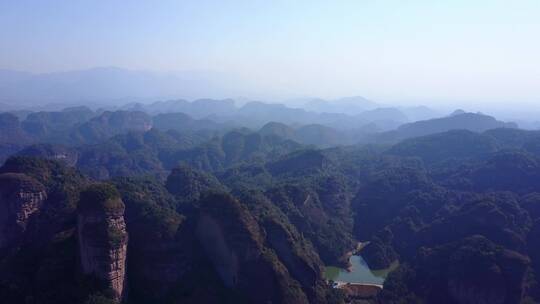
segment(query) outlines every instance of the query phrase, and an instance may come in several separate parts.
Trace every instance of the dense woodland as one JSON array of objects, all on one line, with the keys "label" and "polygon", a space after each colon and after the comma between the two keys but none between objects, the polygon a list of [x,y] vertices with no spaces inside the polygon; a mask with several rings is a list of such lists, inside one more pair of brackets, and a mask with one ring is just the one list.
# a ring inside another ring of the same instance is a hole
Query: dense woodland
[{"label": "dense woodland", "polygon": [[[484,114],[459,112],[433,119],[406,122],[395,110],[383,109],[347,116],[255,103],[236,109],[227,101],[205,100],[193,103],[158,103],[150,106],[134,105],[116,111],[92,110],[80,106],[59,111],[29,112],[16,111],[0,113],[0,250],[0,299],[6,303],[88,303],[347,303],[540,303],[540,131],[527,131]],[[399,260],[399,267],[390,274],[378,296],[367,299],[354,299],[329,284],[322,275],[325,265],[347,266],[348,255],[359,242],[370,242],[360,253],[372,269],[382,269]]]}]

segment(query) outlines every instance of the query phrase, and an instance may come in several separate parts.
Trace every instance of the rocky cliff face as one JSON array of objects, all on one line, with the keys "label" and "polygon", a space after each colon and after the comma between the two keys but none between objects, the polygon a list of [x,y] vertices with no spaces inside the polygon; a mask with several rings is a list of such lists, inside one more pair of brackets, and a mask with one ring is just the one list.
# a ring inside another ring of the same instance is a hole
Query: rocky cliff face
[{"label": "rocky cliff face", "polygon": [[303,292],[299,283],[292,279],[284,265],[280,262],[277,256],[264,246],[264,237],[257,222],[246,209],[242,208],[239,202],[227,195],[216,194],[207,196],[202,202],[196,230],[196,234],[206,254],[214,266],[225,286],[245,294],[251,303],[308,303],[307,297]]},{"label": "rocky cliff face", "polygon": [[322,268],[323,263],[314,252],[306,249],[311,247],[300,236],[297,231],[294,231],[282,223],[272,219],[264,220],[263,226],[266,233],[266,241],[269,247],[273,249],[280,260],[286,267],[291,276],[300,283],[304,292],[309,299],[310,303],[323,303],[324,295],[321,291],[325,289],[320,287],[325,285],[322,276],[323,271]]},{"label": "rocky cliff face", "polygon": [[190,256],[186,256],[186,251],[193,251],[192,241],[193,233],[189,230],[187,239],[177,239],[178,232],[185,218],[166,206],[171,198],[157,182],[142,183],[133,181],[116,183],[122,195],[122,199],[126,206],[125,218],[129,235],[128,258],[130,298],[136,298],[138,303],[162,303],[171,294],[178,290],[178,281],[191,269],[196,267]]},{"label": "rocky cliff face", "polygon": [[[267,191],[265,195],[287,215],[291,223],[308,239],[312,242],[322,260],[326,263],[332,265],[340,264],[347,265],[346,253],[355,246],[351,236],[352,226],[348,204],[349,200],[343,195],[342,186],[338,183],[322,177],[313,189],[297,184],[290,184]],[[341,217],[335,215],[349,213]]]},{"label": "rocky cliff face", "polygon": [[104,282],[112,290],[116,300],[124,299],[126,280],[126,258],[128,238],[124,216],[124,205],[115,188],[104,184],[92,186],[81,194],[81,201],[79,206],[77,223],[80,255],[83,272],[96,277]]},{"label": "rocky cliff face", "polygon": [[13,241],[20,240],[28,224],[32,217],[39,212],[40,208],[47,197],[47,194],[44,186],[34,179],[23,174],[13,173],[5,173],[0,175],[0,249],[9,246]]}]

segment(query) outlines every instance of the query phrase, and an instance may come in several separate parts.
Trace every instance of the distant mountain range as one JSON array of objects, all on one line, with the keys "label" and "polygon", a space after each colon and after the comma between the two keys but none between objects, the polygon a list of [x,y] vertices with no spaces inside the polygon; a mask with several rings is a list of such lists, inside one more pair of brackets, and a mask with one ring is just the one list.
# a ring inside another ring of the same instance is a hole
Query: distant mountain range
[{"label": "distant mountain range", "polygon": [[[288,105],[305,109],[309,111],[320,113],[338,113],[352,115],[359,115],[373,117],[372,120],[380,120],[382,117],[375,118],[377,114],[384,111],[388,112],[394,110],[394,114],[402,117],[393,120],[402,121],[414,121],[434,118],[442,115],[438,112],[425,106],[395,107],[375,102],[360,96],[351,96],[332,100],[327,100],[319,98],[307,98],[290,100],[286,102]],[[386,115],[382,120],[389,120]],[[398,114],[395,110],[399,110]]]},{"label": "distant mountain range", "polygon": [[354,132],[342,132],[330,127],[318,124],[314,124],[306,125],[295,128],[281,123],[273,122],[269,122],[260,129],[258,133],[264,136],[273,136],[298,142],[302,144],[313,145],[319,147],[330,147],[334,146],[354,143]]},{"label": "distant mountain range", "polygon": [[381,107],[382,105],[360,96],[352,96],[350,97],[346,97],[334,100],[327,100],[319,98],[307,98],[290,100],[287,103],[297,107],[301,107],[309,111],[324,113],[341,113],[358,114]]},{"label": "distant mountain range", "polygon": [[233,99],[216,100],[212,99],[199,99],[192,102],[184,100],[173,100],[156,102],[151,104],[134,103],[123,106],[117,109],[132,111],[142,111],[152,115],[158,114],[182,112],[198,119],[208,118],[222,123],[234,121],[235,124],[251,128],[259,128],[270,122],[276,122],[294,125],[304,125],[319,124],[342,130],[370,130],[370,132],[391,130],[411,120],[400,109],[388,107],[371,109],[357,114],[345,113],[316,112],[301,108],[291,107],[283,104],[252,101],[238,107]]},{"label": "distant mountain range", "polygon": [[[90,69],[48,73],[32,73],[8,70],[0,70],[0,110],[9,110],[27,108],[46,110],[60,110],[64,107],[75,105],[120,105],[130,103],[147,103],[159,100],[176,100],[153,104],[151,111],[168,112],[170,107],[180,109],[177,99],[222,98],[229,96],[240,96],[252,89],[248,84],[228,75],[210,71],[156,72],[141,70],[131,70],[114,67],[99,67]],[[307,98],[288,100],[283,102],[294,108],[301,108],[309,112],[320,113],[359,115],[371,111],[389,108],[389,106],[372,101],[360,96],[352,96],[331,100],[316,98]],[[367,120],[392,120],[402,122],[437,117],[438,113],[426,107],[399,108],[398,118],[376,117]],[[254,101],[245,98],[245,104]],[[229,106],[221,103],[212,106]],[[200,107],[209,105],[204,103],[199,103]],[[54,109],[51,104],[57,104]]]},{"label": "distant mountain range", "polygon": [[121,104],[135,100],[148,102],[159,99],[180,98],[195,98],[201,96],[215,97],[220,96],[234,96],[237,92],[226,88],[227,78],[219,73],[195,71],[162,73],[158,72],[130,70],[113,67],[102,67],[91,69],[37,74],[6,70],[0,70],[0,103],[10,104],[23,102],[29,105],[53,103],[78,103],[82,102],[105,103],[115,102]]},{"label": "distant mountain range", "polygon": [[447,117],[418,121],[402,125],[395,130],[390,131],[376,135],[375,141],[380,142],[397,142],[404,139],[445,132],[453,130],[466,130],[480,133],[491,129],[504,128],[518,128],[517,124],[510,122],[506,122],[500,121],[493,117],[479,113],[469,113],[462,110],[457,110]]},{"label": "distant mountain range", "polygon": [[[449,116],[443,117],[435,111],[425,106],[409,107],[393,107],[375,102],[360,96],[347,97],[330,100],[311,98],[291,100],[284,104],[245,100],[240,105],[233,99],[217,99],[207,98],[188,101],[177,96],[230,96],[224,88],[221,75],[197,72],[175,73],[159,73],[111,68],[96,68],[86,70],[41,74],[0,70],[0,111],[9,111],[19,119],[15,124],[13,117],[4,119],[13,134],[18,132],[18,125],[34,137],[45,138],[49,136],[59,137],[74,136],[65,126],[75,126],[97,115],[113,124],[103,129],[94,123],[87,130],[79,129],[85,137],[99,137],[115,128],[116,119],[126,118],[126,114],[115,114],[116,111],[138,112],[145,115],[131,121],[131,116],[126,120],[128,124],[137,124],[139,120],[152,121],[151,117],[155,117],[156,127],[163,130],[174,129],[178,131],[218,130],[247,127],[253,130],[261,129],[263,133],[285,132],[291,134],[282,137],[303,143],[325,147],[362,142],[377,143],[395,143],[405,139],[459,129],[480,132],[496,128],[517,128],[516,124],[503,122],[487,115],[457,110]],[[66,108],[63,104],[78,105],[92,105],[96,111],[85,110],[81,112],[84,117],[63,113],[51,113]],[[55,103],[57,106],[43,107],[47,103]],[[158,96],[163,96],[162,101],[155,101]],[[102,103],[102,109],[96,109]]]},{"label": "distant mountain range", "polygon": [[181,100],[158,102],[149,105],[134,103],[112,109],[102,109],[93,111],[85,107],[73,107],[58,111],[17,111],[0,114],[0,150],[6,152],[1,154],[9,154],[23,146],[38,142],[64,143],[95,143],[104,138],[130,131],[144,131],[153,128],[166,132],[170,130],[191,134],[195,132],[204,136],[247,128],[258,131],[261,135],[276,137],[318,147],[329,147],[361,143],[392,144],[406,139],[455,130],[465,130],[478,133],[497,128],[515,129],[518,125],[497,120],[493,117],[479,113],[468,113],[459,109],[449,116],[407,123],[407,117],[400,110],[393,108],[378,108],[355,115],[349,115],[338,113],[316,113],[279,104],[268,104],[260,102],[250,102],[238,108],[232,100],[199,99],[193,102]]}]

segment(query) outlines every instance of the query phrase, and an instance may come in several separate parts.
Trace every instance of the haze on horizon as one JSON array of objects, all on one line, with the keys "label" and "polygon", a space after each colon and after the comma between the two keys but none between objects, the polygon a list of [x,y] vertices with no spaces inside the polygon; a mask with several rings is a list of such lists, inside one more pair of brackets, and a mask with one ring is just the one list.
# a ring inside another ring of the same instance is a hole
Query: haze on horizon
[{"label": "haze on horizon", "polygon": [[509,102],[533,106],[540,101],[540,38],[540,2],[533,0],[509,1],[496,0],[464,1],[397,1],[350,0],[338,1],[161,1],[157,4],[147,1],[59,1],[0,1],[0,68],[38,73],[84,69],[106,66],[115,66],[135,70],[166,71],[193,71],[214,73],[236,88],[230,92],[251,96],[274,96],[285,98],[308,96],[327,98],[357,95],[384,102],[413,102],[436,106],[473,102],[502,107]]}]

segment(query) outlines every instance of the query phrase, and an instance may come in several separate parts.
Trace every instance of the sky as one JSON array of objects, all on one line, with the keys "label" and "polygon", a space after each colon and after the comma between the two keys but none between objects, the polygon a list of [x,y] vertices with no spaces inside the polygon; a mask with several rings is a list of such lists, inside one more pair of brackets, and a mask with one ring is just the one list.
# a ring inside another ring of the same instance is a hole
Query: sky
[{"label": "sky", "polygon": [[473,102],[499,105],[517,102],[531,104],[540,103],[540,1],[536,0],[422,0],[344,0],[340,1],[268,0],[129,1],[121,0],[56,0],[0,0],[0,68],[40,73],[111,66],[140,70],[167,71],[215,71],[243,81],[246,86],[290,96],[313,96],[332,98],[341,96],[360,95],[376,100],[432,103],[457,102]]}]

